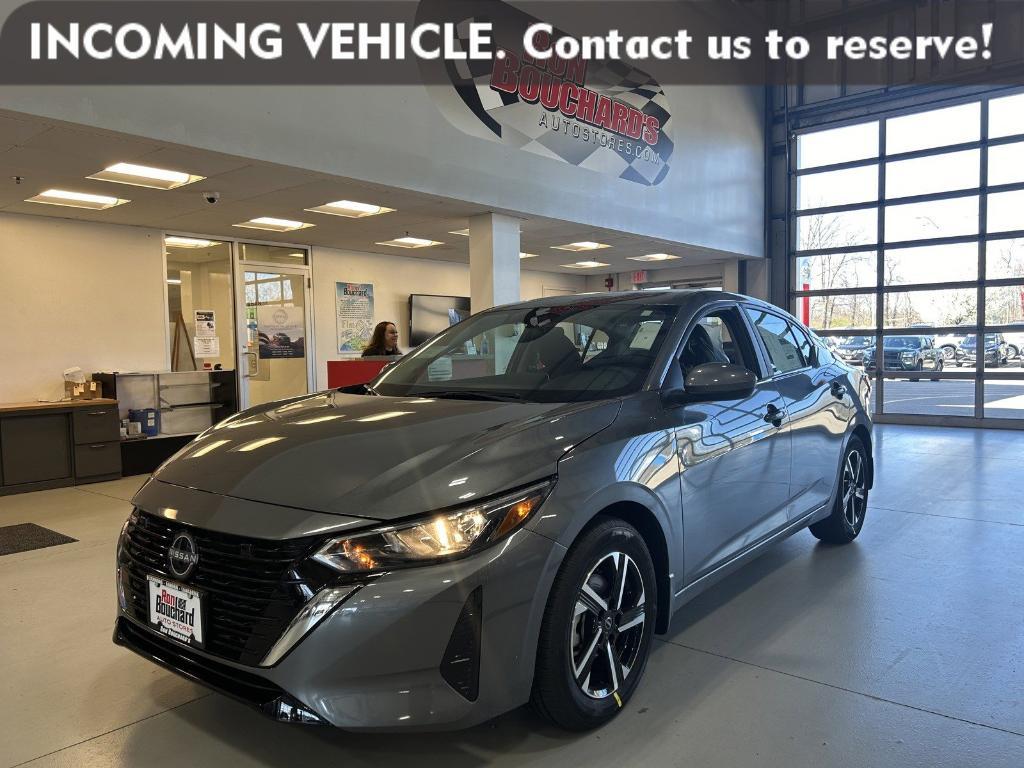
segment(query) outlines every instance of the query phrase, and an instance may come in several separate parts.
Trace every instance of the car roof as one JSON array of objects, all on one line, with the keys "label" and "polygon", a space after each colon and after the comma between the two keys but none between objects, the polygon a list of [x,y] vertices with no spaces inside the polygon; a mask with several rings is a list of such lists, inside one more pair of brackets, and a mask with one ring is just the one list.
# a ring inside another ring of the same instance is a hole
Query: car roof
[{"label": "car roof", "polygon": [[665,289],[663,290],[641,290],[610,292],[594,292],[548,297],[510,304],[502,305],[498,309],[527,309],[539,307],[561,307],[602,303],[611,303],[641,306],[660,305],[684,305],[704,297],[707,301],[724,300],[742,301],[776,309],[780,309],[759,299],[735,293],[709,289]]}]

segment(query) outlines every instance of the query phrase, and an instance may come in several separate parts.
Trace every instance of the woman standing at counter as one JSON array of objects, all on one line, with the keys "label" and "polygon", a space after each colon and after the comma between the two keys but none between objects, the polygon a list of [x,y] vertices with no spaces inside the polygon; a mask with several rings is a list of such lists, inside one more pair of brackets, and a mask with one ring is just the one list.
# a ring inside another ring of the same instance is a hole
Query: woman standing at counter
[{"label": "woman standing at counter", "polygon": [[403,354],[398,347],[398,331],[394,323],[387,321],[382,321],[376,325],[368,345],[362,353],[362,357],[381,356],[399,356]]}]

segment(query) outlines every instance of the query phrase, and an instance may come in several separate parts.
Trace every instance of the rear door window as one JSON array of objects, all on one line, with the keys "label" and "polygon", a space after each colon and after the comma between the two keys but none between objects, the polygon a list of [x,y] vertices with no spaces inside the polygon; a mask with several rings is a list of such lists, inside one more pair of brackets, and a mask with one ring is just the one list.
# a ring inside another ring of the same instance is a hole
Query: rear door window
[{"label": "rear door window", "polygon": [[[745,310],[763,342],[766,349],[775,374],[782,374],[798,370],[807,366],[808,362],[793,329],[787,321],[781,317],[764,311],[747,307]],[[810,344],[805,338],[805,344]]]}]

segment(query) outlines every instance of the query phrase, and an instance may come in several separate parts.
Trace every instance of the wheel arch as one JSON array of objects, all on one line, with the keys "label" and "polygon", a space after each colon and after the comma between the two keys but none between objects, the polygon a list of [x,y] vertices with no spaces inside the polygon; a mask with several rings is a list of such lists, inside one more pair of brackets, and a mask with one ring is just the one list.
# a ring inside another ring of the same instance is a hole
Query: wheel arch
[{"label": "wheel arch", "polygon": [[650,509],[635,501],[618,501],[603,508],[595,514],[578,534],[577,538],[602,519],[613,518],[621,519],[637,529],[644,541],[651,555],[657,582],[657,619],[654,632],[661,634],[667,632],[671,617],[672,595],[668,546],[664,530],[656,515]]}]

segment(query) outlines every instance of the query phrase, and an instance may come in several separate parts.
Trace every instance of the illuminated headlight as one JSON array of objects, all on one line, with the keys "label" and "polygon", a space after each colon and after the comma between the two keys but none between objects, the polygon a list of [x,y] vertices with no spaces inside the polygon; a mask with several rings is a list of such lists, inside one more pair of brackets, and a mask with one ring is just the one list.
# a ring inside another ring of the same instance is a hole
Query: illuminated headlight
[{"label": "illuminated headlight", "polygon": [[549,480],[499,498],[454,510],[435,513],[413,521],[329,541],[312,557],[315,561],[343,573],[364,573],[413,566],[454,557],[479,550],[503,538],[526,522],[541,505],[554,486],[554,480]]}]

